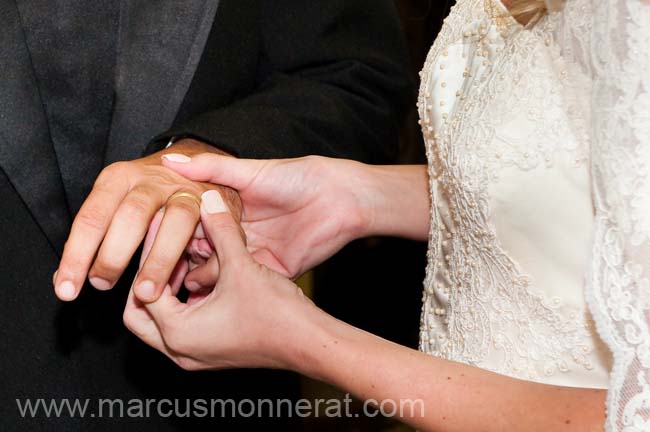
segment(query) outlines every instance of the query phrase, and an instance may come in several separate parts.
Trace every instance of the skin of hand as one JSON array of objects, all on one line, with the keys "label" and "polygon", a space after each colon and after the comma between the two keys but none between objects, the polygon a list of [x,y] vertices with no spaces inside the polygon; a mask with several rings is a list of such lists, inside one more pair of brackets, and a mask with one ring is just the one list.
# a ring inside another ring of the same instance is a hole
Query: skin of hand
[{"label": "skin of hand", "polygon": [[[206,235],[214,247],[220,268],[216,287],[204,297],[191,303],[181,303],[175,295],[181,282],[181,277],[174,277],[159,299],[152,303],[140,303],[131,292],[124,315],[124,322],[130,330],[147,343],[165,354],[184,369],[191,370],[238,368],[278,368],[291,370],[336,385],[362,399],[389,406],[393,414],[419,430],[458,432],[472,430],[491,432],[510,430],[541,431],[590,431],[603,430],[605,391],[545,385],[511,378],[470,366],[434,357],[390,342],[337,320],[316,307],[291,281],[258,263],[248,251],[238,226],[217,192],[210,191],[203,194],[201,211],[202,225]],[[405,409],[396,409],[402,401],[406,401]]]},{"label": "skin of hand", "polygon": [[[248,251],[238,223],[217,191],[207,191],[202,196],[201,215],[203,229],[215,250],[220,269],[218,282],[214,289],[198,300],[181,303],[176,296],[182,281],[183,268],[178,268],[159,299],[151,303],[141,303],[131,291],[124,313],[124,324],[135,334],[148,344],[164,353],[184,369],[191,370],[256,367],[277,368],[291,368],[290,354],[279,346],[287,342],[268,335],[289,334],[292,327],[300,324],[307,312],[317,309],[294,283],[255,261]],[[145,242],[143,258],[149,253],[150,242]],[[297,313],[288,315],[284,312],[293,311]]]},{"label": "skin of hand", "polygon": [[241,206],[236,192],[226,187],[193,181],[174,172],[161,164],[161,155],[172,152],[189,156],[202,153],[220,151],[210,146],[192,139],[185,139],[177,142],[170,148],[143,158],[131,161],[114,163],[103,170],[98,177],[91,192],[76,216],[58,268],[53,277],[56,295],[62,300],[71,301],[77,297],[87,277],[95,288],[102,290],[111,289],[119,279],[142,242],[154,217],[161,208],[165,209],[149,254],[136,279],[136,291],[142,301],[153,301],[160,295],[185,251],[199,220],[200,195],[206,190],[215,189],[222,191],[226,201],[236,218],[240,213]]},{"label": "skin of hand", "polygon": [[[165,155],[162,164],[193,180],[226,185],[238,191],[243,205],[241,224],[248,242],[248,249],[257,261],[284,276],[294,278],[328,258],[353,239],[377,234],[398,235],[425,240],[428,232],[428,182],[425,166],[371,166],[352,161],[312,156],[302,158],[281,160],[244,160],[206,154],[190,158],[177,155]],[[218,260],[213,256],[211,265],[194,266],[185,279],[185,286],[192,292],[200,292],[211,289],[218,276]],[[192,244],[206,256],[212,249],[199,228]],[[396,212],[395,208],[410,208],[411,212]]]}]

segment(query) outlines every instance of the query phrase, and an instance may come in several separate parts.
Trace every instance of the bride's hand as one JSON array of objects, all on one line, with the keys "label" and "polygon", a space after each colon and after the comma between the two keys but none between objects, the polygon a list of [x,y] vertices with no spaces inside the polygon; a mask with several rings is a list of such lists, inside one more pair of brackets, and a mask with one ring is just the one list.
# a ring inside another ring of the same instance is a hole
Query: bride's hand
[{"label": "bride's hand", "polygon": [[317,309],[293,282],[256,262],[247,250],[238,225],[230,214],[217,191],[211,191],[202,196],[201,217],[203,229],[214,248],[218,261],[208,263],[220,267],[218,282],[207,296],[190,304],[181,303],[175,295],[178,287],[167,286],[159,299],[146,305],[138,301],[131,291],[124,315],[124,322],[131,331],[147,343],[165,354],[182,367],[189,370],[243,367],[290,368],[294,353],[290,352],[291,347],[299,346],[298,340],[292,345],[292,335],[299,335],[302,322]]},{"label": "bride's hand", "polygon": [[[167,155],[163,162],[165,166],[190,179],[228,186],[239,191],[243,208],[241,225],[245,232],[249,250],[258,262],[287,277],[294,278],[328,258],[350,241],[363,235],[369,221],[367,194],[364,194],[366,165],[351,161],[316,157],[282,160],[248,160],[208,154],[202,154],[191,159],[178,155]],[[204,290],[214,284],[218,274],[218,266],[214,257],[210,260],[213,265],[198,266],[185,277],[185,285],[192,291]],[[210,252],[207,242],[197,239],[192,243],[205,254]],[[198,238],[203,234],[200,227],[197,231]]]}]

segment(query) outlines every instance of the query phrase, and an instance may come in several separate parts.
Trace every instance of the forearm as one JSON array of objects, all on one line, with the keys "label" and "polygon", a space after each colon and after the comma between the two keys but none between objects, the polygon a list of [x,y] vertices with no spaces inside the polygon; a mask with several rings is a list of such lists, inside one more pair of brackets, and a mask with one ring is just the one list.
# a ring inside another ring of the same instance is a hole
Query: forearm
[{"label": "forearm", "polygon": [[[513,379],[469,366],[436,358],[387,341],[341,322],[319,311],[310,315],[309,337],[305,337],[302,353],[294,358],[298,359],[294,368],[299,372],[333,384],[364,400],[393,401],[390,407],[400,407],[400,401],[423,400],[422,411],[416,405],[405,405],[400,419],[422,430],[433,431],[495,431],[514,430],[537,431],[601,431],[604,423],[605,391],[551,386]],[[415,407],[412,413],[409,406]]]},{"label": "forearm", "polygon": [[359,201],[362,207],[366,222],[363,227],[360,237],[379,235],[402,237],[417,240],[427,240],[430,222],[430,197],[429,193],[427,169],[425,165],[400,165],[398,166],[366,166],[363,186],[359,193]]}]

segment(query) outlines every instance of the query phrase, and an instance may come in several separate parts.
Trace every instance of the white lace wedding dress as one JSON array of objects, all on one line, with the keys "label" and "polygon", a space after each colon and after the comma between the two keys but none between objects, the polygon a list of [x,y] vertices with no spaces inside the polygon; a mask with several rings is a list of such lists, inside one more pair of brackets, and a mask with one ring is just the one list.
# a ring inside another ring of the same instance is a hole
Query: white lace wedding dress
[{"label": "white lace wedding dress", "polygon": [[[424,352],[526,380],[574,387],[609,388],[607,430],[650,431],[650,340],[648,328],[650,320],[650,186],[650,169],[650,70],[631,70],[630,52],[643,51],[642,26],[650,26],[649,0],[568,0],[560,12],[551,13],[526,29],[511,17],[499,0],[458,0],[426,60],[418,105],[429,160],[432,208],[427,271],[424,287],[420,348]],[[624,121],[640,127],[636,148],[625,134]],[[632,34],[614,54],[599,51]],[[635,81],[630,95],[622,90],[628,80]],[[650,44],[645,47],[645,64],[650,67]],[[622,107],[615,121],[609,107]],[[641,103],[635,115],[629,104]]]}]

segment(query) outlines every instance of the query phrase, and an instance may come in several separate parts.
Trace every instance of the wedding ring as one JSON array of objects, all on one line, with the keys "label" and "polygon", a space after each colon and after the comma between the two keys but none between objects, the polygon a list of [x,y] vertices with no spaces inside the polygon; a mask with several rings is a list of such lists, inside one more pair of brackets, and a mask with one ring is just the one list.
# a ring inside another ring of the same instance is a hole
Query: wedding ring
[{"label": "wedding ring", "polygon": [[173,194],[168,198],[167,203],[170,203],[172,200],[180,198],[189,198],[197,204],[200,209],[201,205],[201,200],[195,195],[191,193],[187,192],[178,192]]}]

